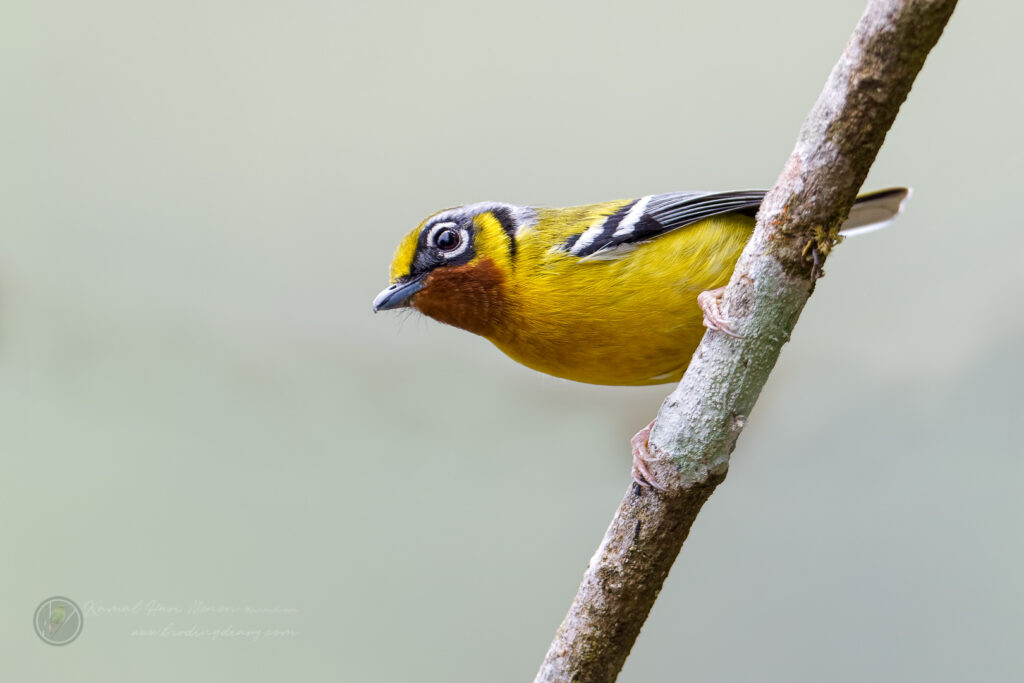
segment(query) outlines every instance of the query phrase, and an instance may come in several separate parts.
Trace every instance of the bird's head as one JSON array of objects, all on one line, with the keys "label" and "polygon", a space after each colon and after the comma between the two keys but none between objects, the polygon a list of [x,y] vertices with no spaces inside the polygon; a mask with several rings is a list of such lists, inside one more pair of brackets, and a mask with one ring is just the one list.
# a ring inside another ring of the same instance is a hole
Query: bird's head
[{"label": "bird's head", "polygon": [[485,336],[492,336],[495,325],[499,324],[507,306],[506,290],[509,278],[515,266],[517,246],[516,235],[534,223],[534,211],[524,207],[488,202],[444,210],[429,217],[404,237],[395,253],[390,270],[390,284],[373,301],[373,311],[378,311],[410,306],[435,319]]}]

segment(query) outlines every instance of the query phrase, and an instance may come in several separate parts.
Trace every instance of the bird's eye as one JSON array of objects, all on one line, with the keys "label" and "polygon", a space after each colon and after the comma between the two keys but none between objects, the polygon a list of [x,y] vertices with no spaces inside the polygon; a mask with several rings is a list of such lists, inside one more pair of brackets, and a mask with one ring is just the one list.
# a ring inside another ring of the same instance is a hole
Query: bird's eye
[{"label": "bird's eye", "polygon": [[449,251],[458,247],[461,241],[461,236],[456,230],[449,228],[445,228],[437,232],[434,238],[434,242],[436,247],[444,251]]}]

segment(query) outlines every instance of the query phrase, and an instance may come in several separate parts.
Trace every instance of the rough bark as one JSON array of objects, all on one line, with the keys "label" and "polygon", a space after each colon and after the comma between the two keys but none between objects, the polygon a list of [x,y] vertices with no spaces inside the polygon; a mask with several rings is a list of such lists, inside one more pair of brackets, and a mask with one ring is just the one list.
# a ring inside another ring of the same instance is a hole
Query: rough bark
[{"label": "rough bark", "polygon": [[650,437],[653,474],[668,489],[662,492],[632,485],[587,569],[577,595],[542,664],[535,681],[615,681],[701,506],[725,477],[736,440],[802,310],[831,248],[836,244],[838,227],[846,216],[914,80],[952,13],[956,0],[872,0],[802,127],[793,153],[760,209],[754,233],[738,262],[721,305],[742,338],[707,332],[682,380],[661,407]]}]

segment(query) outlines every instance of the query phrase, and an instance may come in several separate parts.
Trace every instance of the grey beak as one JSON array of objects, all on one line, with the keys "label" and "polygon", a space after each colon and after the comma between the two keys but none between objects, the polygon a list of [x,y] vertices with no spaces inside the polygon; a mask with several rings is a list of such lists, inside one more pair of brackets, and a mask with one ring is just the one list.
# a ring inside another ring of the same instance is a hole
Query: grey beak
[{"label": "grey beak", "polygon": [[421,275],[405,282],[392,284],[377,295],[373,302],[372,307],[374,312],[402,307],[410,305],[409,299],[424,287],[423,281],[425,276]]}]

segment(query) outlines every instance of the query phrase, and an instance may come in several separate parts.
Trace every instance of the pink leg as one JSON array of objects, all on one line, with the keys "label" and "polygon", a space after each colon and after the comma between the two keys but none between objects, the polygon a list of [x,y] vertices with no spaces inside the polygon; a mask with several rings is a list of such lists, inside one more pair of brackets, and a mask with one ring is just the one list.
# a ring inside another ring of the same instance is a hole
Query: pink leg
[{"label": "pink leg", "polygon": [[632,478],[639,485],[645,487],[651,487],[661,491],[666,491],[664,487],[657,483],[648,466],[650,455],[648,443],[650,434],[654,421],[653,421],[637,433],[631,440],[633,459]]},{"label": "pink leg", "polygon": [[698,304],[704,315],[703,322],[704,326],[710,329],[722,332],[735,338],[742,338],[742,336],[734,331],[732,327],[733,321],[725,317],[721,310],[721,299],[724,294],[726,287],[719,288],[702,292],[697,297]]}]

